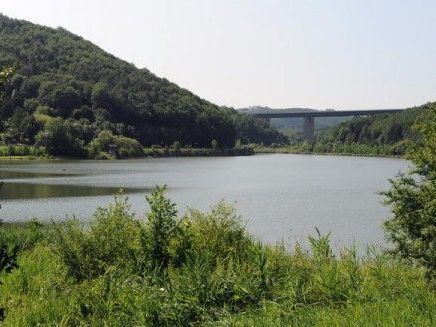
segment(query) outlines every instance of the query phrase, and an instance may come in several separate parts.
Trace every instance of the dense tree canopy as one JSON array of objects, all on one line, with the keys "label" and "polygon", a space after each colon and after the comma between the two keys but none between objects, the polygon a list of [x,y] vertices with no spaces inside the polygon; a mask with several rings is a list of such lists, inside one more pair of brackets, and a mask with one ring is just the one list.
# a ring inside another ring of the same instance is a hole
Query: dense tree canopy
[{"label": "dense tree canopy", "polygon": [[238,137],[245,142],[261,141],[265,143],[280,142],[284,140],[280,134],[265,124],[258,122],[253,118],[243,116],[232,109],[220,107],[198,97],[163,78],[159,78],[146,69],[140,69],[105,52],[91,43],[61,28],[53,29],[18,20],[0,16],[0,67],[18,63],[20,69],[5,87],[6,97],[0,109],[1,133],[18,143],[32,144],[37,134],[42,132],[48,135],[53,131],[53,118],[59,123],[61,118],[69,127],[74,126],[74,133],[81,142],[87,144],[102,131],[108,130],[116,134],[136,139],[144,145],[161,144],[173,144],[176,140],[186,145],[199,146],[209,146],[214,138],[222,146],[233,146]]},{"label": "dense tree canopy", "polygon": [[392,205],[393,217],[385,223],[389,239],[395,244],[394,251],[406,258],[415,259],[427,268],[427,277],[436,279],[436,104],[426,106],[426,109],[415,126],[417,137],[408,156],[413,165],[409,172],[401,175],[391,181],[392,186],[390,190],[384,193],[387,198],[387,203]]},{"label": "dense tree canopy", "polygon": [[4,95],[6,86],[10,79],[13,75],[15,71],[14,68],[9,67],[5,67],[4,69],[0,71],[0,100],[2,100]]},{"label": "dense tree canopy", "polygon": [[335,147],[360,144],[365,145],[369,147],[388,146],[391,153],[384,154],[400,155],[404,154],[407,148],[407,143],[415,141],[416,137],[416,133],[412,127],[418,115],[433,104],[428,104],[419,107],[411,108],[402,112],[391,114],[362,117],[356,117],[349,121],[341,123],[335,127],[326,130],[317,135],[316,148],[322,149],[326,152],[333,152]]}]

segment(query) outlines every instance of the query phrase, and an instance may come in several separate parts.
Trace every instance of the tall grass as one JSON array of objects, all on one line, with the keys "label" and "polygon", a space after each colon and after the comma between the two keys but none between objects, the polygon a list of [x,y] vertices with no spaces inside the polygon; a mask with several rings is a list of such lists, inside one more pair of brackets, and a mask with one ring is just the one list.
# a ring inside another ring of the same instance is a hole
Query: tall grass
[{"label": "tall grass", "polygon": [[185,326],[193,325],[228,326],[352,326],[356,325],[375,326],[431,326],[436,324],[436,292],[429,287],[420,268],[375,250],[360,258],[354,248],[344,249],[338,256],[330,249],[329,235],[318,234],[309,239],[310,251],[305,251],[298,247],[291,251],[281,245],[266,246],[249,235],[243,222],[234,209],[220,202],[208,213],[192,210],[179,218],[174,204],[164,196],[164,189],[158,187],[147,199],[151,208],[145,219],[136,218],[130,210],[127,199],[119,194],[108,208],[98,209],[89,225],[83,226],[78,220],[46,226],[33,223],[18,227],[3,227],[0,234],[2,243],[18,246],[18,267],[10,273],[0,275],[0,306],[5,308],[4,326],[60,325],[65,326],[94,325],[99,326]]}]

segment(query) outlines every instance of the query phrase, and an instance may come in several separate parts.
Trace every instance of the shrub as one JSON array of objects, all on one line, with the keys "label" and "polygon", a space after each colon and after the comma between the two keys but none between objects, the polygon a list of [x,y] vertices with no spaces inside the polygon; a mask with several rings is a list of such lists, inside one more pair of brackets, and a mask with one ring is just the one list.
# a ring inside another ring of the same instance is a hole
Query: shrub
[{"label": "shrub", "polygon": [[218,140],[213,139],[211,142],[211,147],[213,150],[217,150],[218,149],[218,145],[219,145],[217,141]]},{"label": "shrub", "polygon": [[150,206],[150,211],[147,216],[147,222],[143,231],[143,243],[147,253],[149,262],[148,263],[150,269],[158,272],[161,274],[166,270],[171,261],[170,246],[171,240],[178,231],[177,216],[177,212],[176,205],[164,196],[165,187],[156,187],[146,199]]},{"label": "shrub", "polygon": [[113,135],[111,131],[107,130],[100,132],[98,136],[88,145],[88,150],[90,155],[97,159],[103,156],[101,153],[107,153],[112,156],[120,158],[125,158],[143,156],[144,152],[140,144],[137,140],[133,139],[123,136],[119,136]]},{"label": "shrub", "polygon": [[134,139],[123,136],[117,136],[115,140],[115,143],[118,149],[118,155],[120,158],[139,157],[144,155],[144,153],[142,147],[138,141]]},{"label": "shrub", "polygon": [[69,221],[69,222],[55,225],[56,232],[54,235],[55,245],[56,249],[62,258],[68,268],[69,274],[77,280],[91,279],[103,274],[111,267],[116,266],[123,269],[134,270],[134,263],[140,249],[140,231],[138,224],[133,215],[130,211],[127,202],[127,198],[117,195],[113,204],[106,208],[99,208],[95,214],[90,224],[89,230],[84,230],[83,226],[76,220]]},{"label": "shrub", "polygon": [[98,152],[98,153],[94,155],[94,159],[101,160],[112,160],[116,158],[112,155],[106,152]]},{"label": "shrub", "polygon": [[392,206],[393,217],[384,223],[387,235],[394,245],[393,251],[403,257],[415,260],[426,268],[428,278],[436,278],[436,105],[429,105],[424,113],[415,126],[415,130],[420,134],[416,146],[415,144],[408,155],[413,165],[410,171],[391,180],[391,189],[383,193],[386,197],[386,203]]},{"label": "shrub", "polygon": [[179,152],[181,148],[181,143],[179,141],[175,141],[172,146],[173,149],[177,152]]},{"label": "shrub", "polygon": [[189,231],[195,240],[193,244],[193,248],[194,252],[205,253],[210,253],[212,257],[224,259],[241,259],[247,256],[253,241],[246,231],[245,226],[233,207],[227,205],[223,202],[219,202],[216,206],[212,207],[211,213],[204,213],[198,210],[190,209],[184,219],[184,226],[189,226]]}]

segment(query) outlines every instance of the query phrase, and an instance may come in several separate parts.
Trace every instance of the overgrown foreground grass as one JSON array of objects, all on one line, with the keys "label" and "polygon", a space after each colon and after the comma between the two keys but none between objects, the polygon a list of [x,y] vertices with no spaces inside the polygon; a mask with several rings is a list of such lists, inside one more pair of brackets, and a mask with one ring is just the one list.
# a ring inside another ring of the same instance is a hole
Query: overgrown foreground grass
[{"label": "overgrown foreground grass", "polygon": [[339,256],[332,253],[327,235],[310,239],[311,250],[307,253],[298,247],[289,252],[284,246],[267,246],[261,244],[248,234],[243,224],[232,208],[220,203],[208,213],[191,210],[182,218],[176,220],[176,208],[163,194],[163,189],[156,189],[148,199],[151,209],[146,220],[136,218],[130,213],[127,200],[119,195],[110,207],[97,211],[90,225],[83,227],[75,220],[62,224],[43,225],[33,222],[20,226],[2,226],[1,241],[11,252],[18,251],[17,268],[0,276],[2,283],[0,305],[5,311],[4,326],[60,325],[65,326],[91,325],[102,326],[175,326],[198,325],[231,326],[356,326],[434,326],[436,322],[436,294],[424,277],[420,268],[371,250],[365,258],[358,258],[354,249],[344,249]]}]

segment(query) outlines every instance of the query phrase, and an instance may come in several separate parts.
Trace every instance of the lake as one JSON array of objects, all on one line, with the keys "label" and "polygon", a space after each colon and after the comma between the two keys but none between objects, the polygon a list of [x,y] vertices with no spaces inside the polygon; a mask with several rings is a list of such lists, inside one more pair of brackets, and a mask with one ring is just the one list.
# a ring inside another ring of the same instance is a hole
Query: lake
[{"label": "lake", "polygon": [[245,157],[171,158],[158,158],[118,161],[0,161],[0,179],[6,183],[0,193],[0,219],[7,221],[22,221],[36,217],[42,220],[61,220],[73,215],[82,220],[88,219],[98,206],[107,206],[121,187],[129,197],[132,208],[141,218],[146,210],[145,194],[155,185],[167,184],[169,196],[177,203],[180,213],[190,207],[206,210],[222,199],[234,205],[247,223],[249,231],[266,243],[283,241],[287,244],[304,243],[308,235],[314,235],[316,226],[322,233],[331,232],[334,245],[338,247],[354,243],[361,249],[367,244],[383,244],[382,222],[389,214],[389,209],[382,204],[382,199],[378,192],[389,187],[388,179],[407,168],[408,162],[402,159],[281,154],[270,154]]}]

